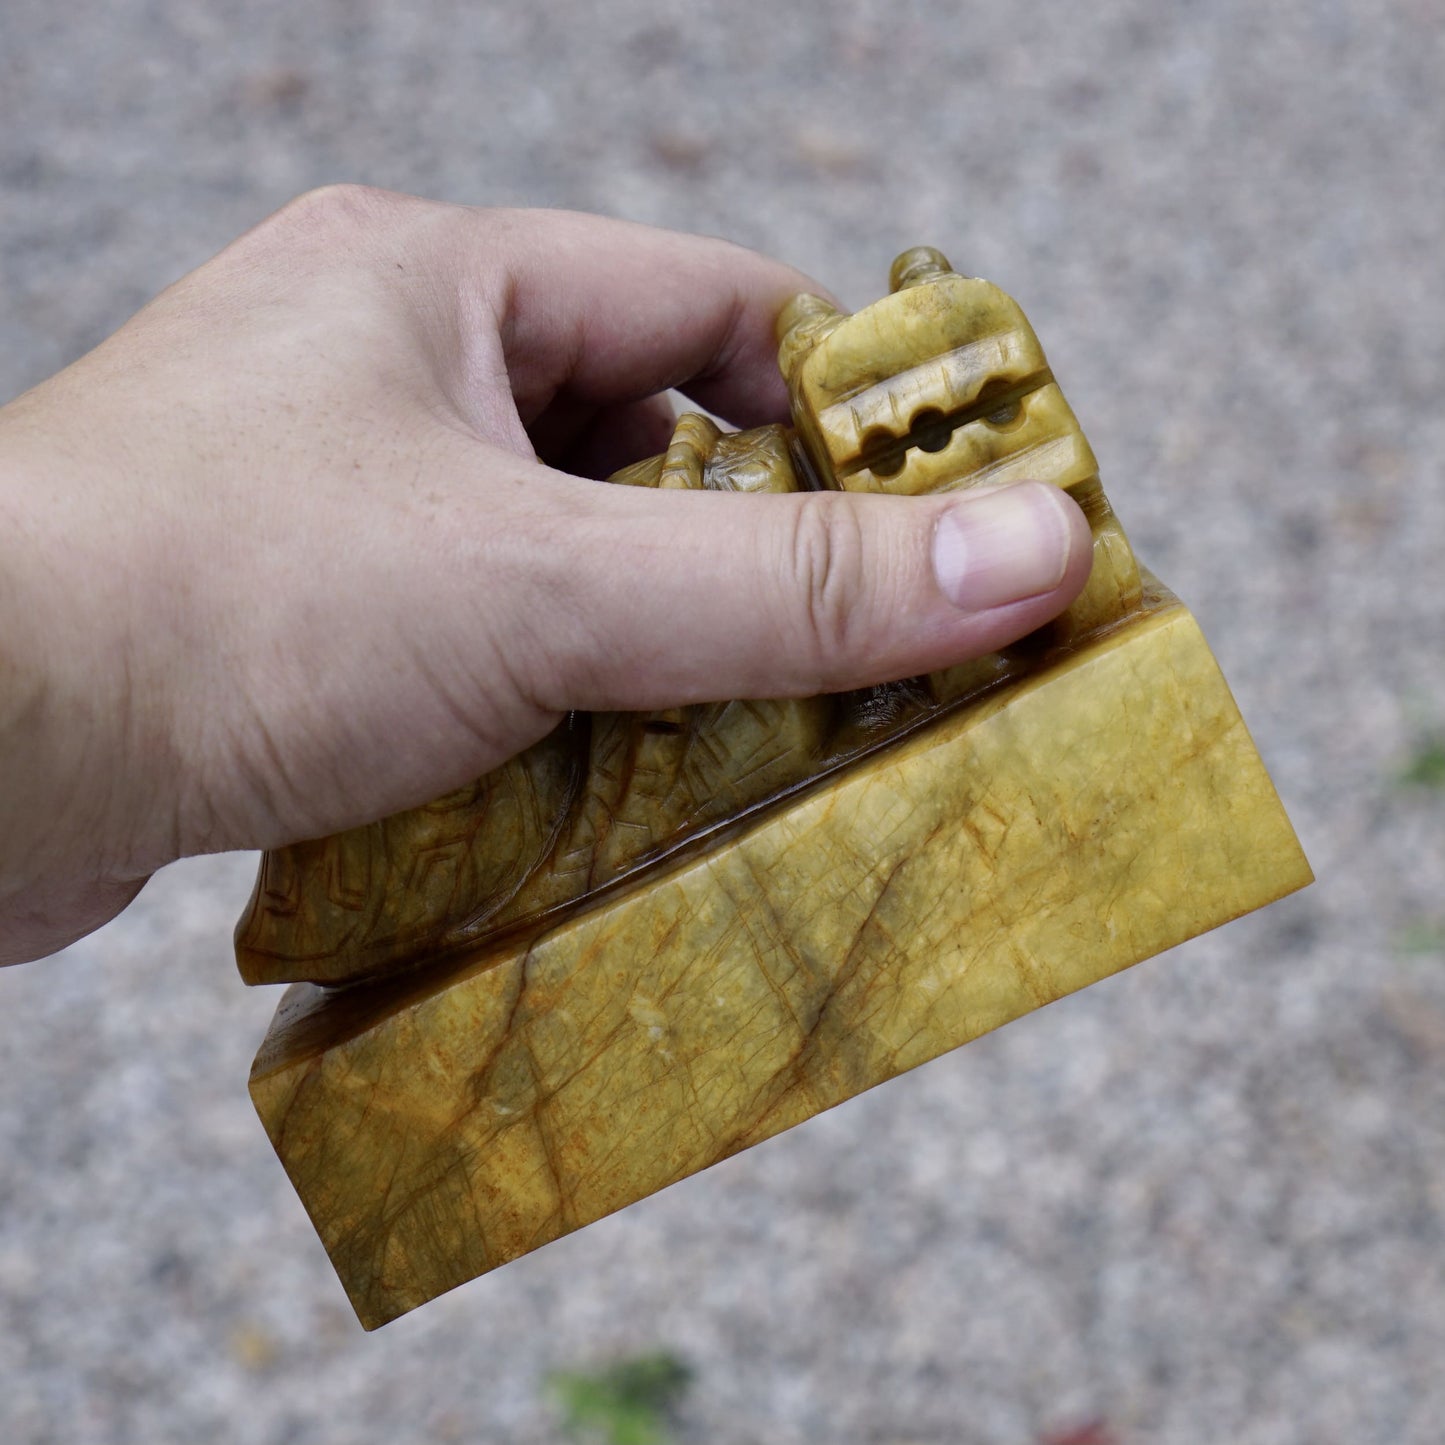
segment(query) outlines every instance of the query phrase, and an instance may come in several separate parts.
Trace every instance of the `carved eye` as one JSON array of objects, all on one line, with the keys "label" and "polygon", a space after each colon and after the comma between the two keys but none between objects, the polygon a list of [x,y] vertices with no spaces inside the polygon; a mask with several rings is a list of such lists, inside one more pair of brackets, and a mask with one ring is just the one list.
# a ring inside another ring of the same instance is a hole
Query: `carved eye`
[{"label": "carved eye", "polygon": [[664,719],[652,719],[644,724],[644,731],[650,734],[663,735],[679,735],[683,730],[681,724],[675,721]]},{"label": "carved eye", "polygon": [[1005,403],[985,415],[984,419],[987,424],[996,427],[1004,427],[1018,420],[1022,411],[1021,403],[1016,399]]}]

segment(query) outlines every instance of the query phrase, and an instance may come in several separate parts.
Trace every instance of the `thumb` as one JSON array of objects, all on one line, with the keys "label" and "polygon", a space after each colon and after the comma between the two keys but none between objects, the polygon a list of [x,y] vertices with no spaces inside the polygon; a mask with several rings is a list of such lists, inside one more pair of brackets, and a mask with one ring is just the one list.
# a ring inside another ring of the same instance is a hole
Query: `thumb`
[{"label": "thumb", "polygon": [[940,669],[995,650],[1044,624],[1067,606],[1087,581],[1093,551],[1088,523],[1073,500],[1054,486],[1027,482],[921,498],[838,493],[749,495],[580,484],[574,521],[586,534],[575,545],[550,549],[529,687],[534,700],[552,709],[650,709],[710,700],[804,696],[860,687]]}]

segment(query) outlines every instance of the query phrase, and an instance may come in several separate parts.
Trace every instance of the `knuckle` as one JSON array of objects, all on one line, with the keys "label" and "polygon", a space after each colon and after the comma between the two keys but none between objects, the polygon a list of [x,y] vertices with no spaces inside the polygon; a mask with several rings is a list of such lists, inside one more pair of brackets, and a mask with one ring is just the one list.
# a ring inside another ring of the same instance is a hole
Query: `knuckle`
[{"label": "knuckle", "polygon": [[863,531],[857,510],[845,498],[815,497],[797,508],[789,544],[790,593],[796,607],[796,625],[802,627],[810,662],[824,688],[832,677],[845,671],[846,662],[861,640],[865,622],[865,548]]},{"label": "knuckle", "polygon": [[424,204],[406,196],[358,183],[336,183],[301,193],[259,225],[252,234],[259,246],[284,251],[290,256],[311,255],[324,265],[355,251],[370,238],[391,232],[412,207]]},{"label": "knuckle", "polygon": [[314,188],[296,197],[278,212],[277,219],[301,228],[327,230],[340,226],[344,228],[371,223],[383,216],[392,214],[406,198],[379,188],[359,183],[341,182]]}]

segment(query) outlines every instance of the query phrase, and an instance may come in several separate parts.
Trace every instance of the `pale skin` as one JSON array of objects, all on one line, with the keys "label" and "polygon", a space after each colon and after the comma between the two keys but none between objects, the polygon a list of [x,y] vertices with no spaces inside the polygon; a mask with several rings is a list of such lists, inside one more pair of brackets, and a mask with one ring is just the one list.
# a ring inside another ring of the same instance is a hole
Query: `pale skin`
[{"label": "pale skin", "polygon": [[647,709],[729,697],[807,696],[922,673],[993,650],[1056,616],[1082,588],[1091,561],[1087,523],[1065,494],[1036,483],[953,497],[747,496],[600,486],[594,479],[666,445],[672,386],[737,426],[787,420],[787,397],[776,369],[773,318],[793,293],[822,288],[792,268],[729,244],[574,214],[456,208],[354,186],[304,195],[162,294],[95,351],[0,410],[0,963],[42,958],[107,922],[169,861],[195,853],[274,846],[343,829],[437,797],[531,745],[571,709]]}]

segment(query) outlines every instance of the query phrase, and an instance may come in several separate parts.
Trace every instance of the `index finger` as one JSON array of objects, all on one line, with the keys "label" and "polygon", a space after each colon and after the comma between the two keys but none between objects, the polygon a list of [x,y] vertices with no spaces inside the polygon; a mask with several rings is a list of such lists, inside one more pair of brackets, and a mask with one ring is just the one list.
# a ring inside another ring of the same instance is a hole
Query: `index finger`
[{"label": "index finger", "polygon": [[792,267],[729,242],[565,211],[487,212],[494,234],[487,253],[497,263],[498,292],[492,297],[512,389],[522,421],[529,422],[558,396],[581,405],[604,406],[632,401],[674,387],[734,425],[749,426],[788,418],[788,394],[776,363],[775,317],[800,290],[826,294],[810,277]]}]

